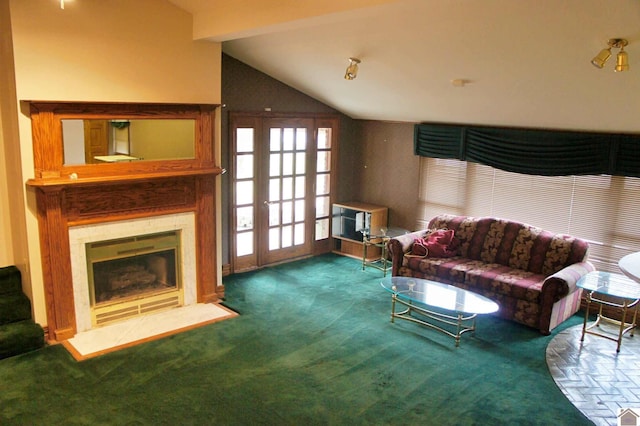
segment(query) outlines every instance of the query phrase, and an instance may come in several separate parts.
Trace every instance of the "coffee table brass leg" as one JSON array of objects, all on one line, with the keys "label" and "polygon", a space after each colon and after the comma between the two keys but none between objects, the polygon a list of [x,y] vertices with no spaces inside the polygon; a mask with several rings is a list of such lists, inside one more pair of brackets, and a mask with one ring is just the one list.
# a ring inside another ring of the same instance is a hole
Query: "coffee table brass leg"
[{"label": "coffee table brass leg", "polygon": [[461,334],[462,322],[462,318],[463,318],[462,314],[458,313],[457,318],[457,327],[455,339],[455,346],[459,348]]},{"label": "coffee table brass leg", "polygon": [[394,315],[395,311],[396,297],[395,295],[392,295],[392,302],[391,319],[391,323],[394,323]]}]

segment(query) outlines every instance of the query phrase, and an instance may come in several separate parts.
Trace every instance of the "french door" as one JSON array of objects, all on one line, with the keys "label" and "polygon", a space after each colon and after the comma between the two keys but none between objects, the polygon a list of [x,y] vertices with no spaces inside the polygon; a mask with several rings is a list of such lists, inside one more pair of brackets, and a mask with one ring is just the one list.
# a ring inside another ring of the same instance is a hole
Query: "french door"
[{"label": "french door", "polygon": [[231,245],[233,267],[235,272],[259,267],[330,250],[330,222],[331,190],[334,180],[334,167],[337,132],[337,118],[330,118],[266,116],[245,114],[230,114],[230,125],[232,136],[232,206],[233,240]]}]

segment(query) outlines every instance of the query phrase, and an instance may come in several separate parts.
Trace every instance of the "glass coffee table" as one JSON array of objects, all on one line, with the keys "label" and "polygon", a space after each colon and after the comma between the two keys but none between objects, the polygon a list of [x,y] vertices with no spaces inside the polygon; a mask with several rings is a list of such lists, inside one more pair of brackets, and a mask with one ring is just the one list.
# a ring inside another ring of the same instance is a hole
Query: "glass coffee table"
[{"label": "glass coffee table", "polygon": [[[475,335],[477,315],[493,313],[499,310],[498,304],[483,296],[451,285],[423,279],[416,278],[395,276],[384,279],[381,284],[384,289],[391,293],[392,299],[391,320],[392,324],[396,318],[407,320],[437,330],[454,338],[456,347],[460,345],[460,338],[462,334],[470,331]],[[395,311],[398,304],[405,308],[400,311]]]}]

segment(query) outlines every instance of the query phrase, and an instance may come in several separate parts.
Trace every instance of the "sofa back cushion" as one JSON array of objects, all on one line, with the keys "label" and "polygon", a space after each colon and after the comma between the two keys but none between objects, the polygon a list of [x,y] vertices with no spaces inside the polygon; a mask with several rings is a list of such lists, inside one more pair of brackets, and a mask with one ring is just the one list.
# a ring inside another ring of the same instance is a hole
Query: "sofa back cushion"
[{"label": "sofa back cushion", "polygon": [[550,275],[571,264],[586,260],[588,255],[588,242],[565,234],[557,234],[523,223],[493,217],[477,218],[466,216],[440,215],[432,219],[429,225],[429,229],[452,229],[460,242],[459,254],[463,257],[488,263],[495,263],[539,274]]}]

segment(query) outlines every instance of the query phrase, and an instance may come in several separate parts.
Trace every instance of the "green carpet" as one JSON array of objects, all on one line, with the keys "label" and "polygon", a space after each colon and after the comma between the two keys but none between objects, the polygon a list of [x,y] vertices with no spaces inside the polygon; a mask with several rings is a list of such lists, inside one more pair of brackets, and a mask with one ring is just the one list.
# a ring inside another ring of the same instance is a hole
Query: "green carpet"
[{"label": "green carpet", "polygon": [[[545,349],[551,338],[525,327],[488,316],[479,319],[477,336],[464,335],[460,347],[456,349],[452,338],[405,321],[389,322],[390,297],[379,285],[380,272],[372,269],[363,272],[357,260],[334,255],[323,256],[225,278],[226,305],[241,313],[239,317],[78,363],[59,345],[0,361],[0,424],[129,425],[166,424],[195,425],[388,425],[583,425],[591,424],[560,392],[546,368]],[[579,323],[580,318],[574,316],[562,328]]]}]

